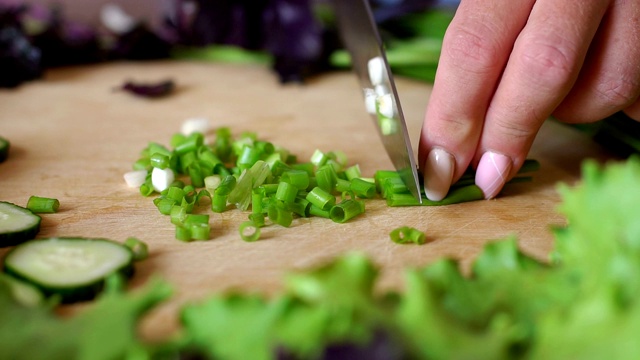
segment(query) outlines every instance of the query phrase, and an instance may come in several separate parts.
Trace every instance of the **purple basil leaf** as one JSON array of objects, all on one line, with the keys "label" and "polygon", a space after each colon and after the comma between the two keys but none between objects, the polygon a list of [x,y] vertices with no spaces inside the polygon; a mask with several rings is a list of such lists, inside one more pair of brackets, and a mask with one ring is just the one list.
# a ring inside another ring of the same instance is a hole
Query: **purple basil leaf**
[{"label": "purple basil leaf", "polygon": [[103,54],[99,42],[97,32],[92,28],[86,25],[69,21],[63,17],[62,9],[53,7],[50,11],[47,19],[40,15],[45,27],[43,31],[33,35],[33,42],[34,46],[38,47],[42,53],[43,65],[46,67],[53,67],[80,64],[93,63],[103,60]]},{"label": "purple basil leaf", "polygon": [[21,15],[26,11],[26,7],[22,6],[13,6],[0,4],[0,87],[15,87],[25,81],[35,79],[41,76],[43,71],[41,53],[39,49],[33,46],[30,40],[23,30],[20,21]]},{"label": "purple basil leaf", "polygon": [[308,71],[320,62],[325,49],[323,41],[324,32],[313,11],[312,0],[271,0],[263,15],[264,22],[265,48],[275,59],[274,68],[279,75],[282,82],[302,81]]},{"label": "purple basil leaf", "polygon": [[139,24],[131,30],[117,37],[115,45],[110,49],[109,54],[110,58],[120,59],[141,60],[163,59],[169,57],[172,45],[167,41],[148,28],[145,24]]},{"label": "purple basil leaf", "polygon": [[152,83],[142,83],[130,81],[125,82],[120,88],[121,89],[137,96],[149,98],[157,98],[167,96],[171,94],[175,89],[175,84],[173,80],[165,80],[160,82]]}]

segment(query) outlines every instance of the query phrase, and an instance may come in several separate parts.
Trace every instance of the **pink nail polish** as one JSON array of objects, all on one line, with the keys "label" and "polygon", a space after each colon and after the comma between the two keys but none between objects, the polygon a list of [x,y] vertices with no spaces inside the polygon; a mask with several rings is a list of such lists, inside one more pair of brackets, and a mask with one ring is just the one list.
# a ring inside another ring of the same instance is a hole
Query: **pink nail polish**
[{"label": "pink nail polish", "polygon": [[454,157],[443,149],[435,148],[430,151],[424,165],[424,188],[426,197],[432,201],[440,201],[446,196],[449,190],[453,176],[455,167]]},{"label": "pink nail polish", "polygon": [[512,162],[510,158],[504,155],[489,151],[483,154],[477,168],[475,183],[483,192],[486,199],[491,199],[498,195],[507,180],[512,167]]}]

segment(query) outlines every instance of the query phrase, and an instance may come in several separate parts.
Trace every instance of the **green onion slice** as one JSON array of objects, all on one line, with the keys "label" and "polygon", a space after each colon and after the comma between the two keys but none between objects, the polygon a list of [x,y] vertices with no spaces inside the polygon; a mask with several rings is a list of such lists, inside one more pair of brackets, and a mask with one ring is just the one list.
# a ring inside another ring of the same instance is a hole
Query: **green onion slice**
[{"label": "green onion slice", "polygon": [[35,213],[55,213],[58,211],[60,204],[59,200],[54,198],[50,198],[37,196],[34,195],[29,198],[26,207],[30,210]]}]

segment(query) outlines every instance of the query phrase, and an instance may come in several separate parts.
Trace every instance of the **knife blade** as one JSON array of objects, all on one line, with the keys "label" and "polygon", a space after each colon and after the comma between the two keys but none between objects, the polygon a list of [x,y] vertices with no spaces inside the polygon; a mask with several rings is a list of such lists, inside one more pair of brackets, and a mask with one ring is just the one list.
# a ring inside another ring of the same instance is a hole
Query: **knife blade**
[{"label": "knife blade", "polygon": [[399,97],[385,53],[382,41],[368,0],[332,0],[340,33],[345,46],[351,57],[352,66],[358,78],[362,90],[366,108],[373,119],[384,146],[391,161],[411,193],[422,203],[419,178],[405,120],[400,103]]}]

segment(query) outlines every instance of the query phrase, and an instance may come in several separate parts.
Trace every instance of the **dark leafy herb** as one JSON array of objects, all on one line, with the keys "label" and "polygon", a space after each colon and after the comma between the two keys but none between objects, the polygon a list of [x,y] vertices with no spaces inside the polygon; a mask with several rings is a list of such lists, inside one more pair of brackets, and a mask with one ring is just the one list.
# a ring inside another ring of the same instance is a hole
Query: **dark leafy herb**
[{"label": "dark leafy herb", "polygon": [[160,36],[149,28],[146,24],[140,23],[132,29],[115,37],[115,43],[108,53],[110,58],[115,59],[142,60],[150,60],[166,58],[170,56],[172,44],[167,40]]},{"label": "dark leafy herb", "polygon": [[144,83],[129,81],[125,82],[121,87],[121,89],[128,92],[138,96],[150,98],[155,98],[167,96],[171,94],[175,89],[175,81],[168,79],[170,80],[165,80],[155,83]]},{"label": "dark leafy herb", "polygon": [[32,80],[38,78],[42,75],[42,54],[41,50],[34,46],[25,32],[20,21],[22,14],[26,11],[26,7],[22,6],[13,6],[0,4],[0,87],[16,87],[24,81]]},{"label": "dark leafy herb", "polygon": [[99,43],[98,33],[92,27],[79,23],[71,21],[63,16],[62,8],[54,7],[49,10],[41,8],[33,8],[29,14],[29,21],[38,23],[38,28],[30,34],[32,44],[42,52],[42,68],[47,68],[70,65],[93,63],[103,60],[103,53]]}]

